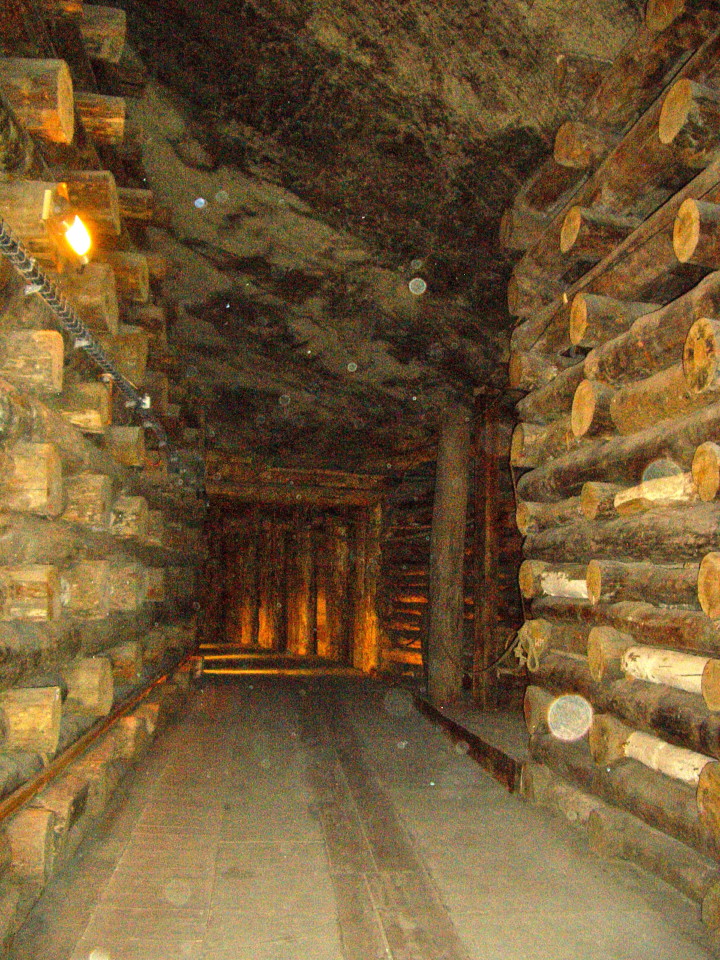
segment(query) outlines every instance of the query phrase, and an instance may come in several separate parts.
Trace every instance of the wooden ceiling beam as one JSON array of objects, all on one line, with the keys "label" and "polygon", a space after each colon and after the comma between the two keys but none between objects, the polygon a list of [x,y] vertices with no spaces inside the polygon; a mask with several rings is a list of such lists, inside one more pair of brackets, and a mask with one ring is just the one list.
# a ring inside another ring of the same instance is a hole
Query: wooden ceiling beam
[{"label": "wooden ceiling beam", "polygon": [[235,503],[250,503],[260,505],[275,505],[291,507],[317,507],[325,509],[355,507],[369,507],[379,502],[384,494],[382,490],[343,489],[328,487],[292,486],[276,486],[263,483],[238,484],[211,481],[206,483],[206,493],[211,502],[224,501]]},{"label": "wooden ceiling beam", "polygon": [[205,456],[206,482],[246,485],[291,486],[355,490],[381,490],[386,486],[387,480],[382,476],[323,469],[304,469],[282,468],[248,464],[240,458],[219,454],[209,451]]},{"label": "wooden ceiling beam", "polygon": [[247,464],[240,459],[221,455],[210,451],[205,456],[206,475],[205,480],[207,496],[213,499],[221,498],[239,502],[293,506],[346,507],[370,506],[382,499],[387,488],[386,477],[331,470],[280,468]]}]

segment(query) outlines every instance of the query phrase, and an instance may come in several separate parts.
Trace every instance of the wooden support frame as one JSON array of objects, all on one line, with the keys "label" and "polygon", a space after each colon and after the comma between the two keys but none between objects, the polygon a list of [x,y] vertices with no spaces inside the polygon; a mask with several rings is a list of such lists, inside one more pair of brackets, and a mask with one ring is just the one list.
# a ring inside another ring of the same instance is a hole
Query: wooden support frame
[{"label": "wooden support frame", "polygon": [[452,412],[442,426],[439,443],[431,534],[427,655],[428,692],[431,702],[437,705],[459,698],[462,689],[464,646],[463,626],[464,596],[464,562],[468,493],[468,476],[470,460],[470,417],[467,411],[461,408]]},{"label": "wooden support frame", "polygon": [[497,504],[498,500],[500,467],[498,454],[499,412],[497,404],[487,398],[482,400],[476,422],[474,439],[476,463],[475,480],[473,495],[476,521],[474,549],[475,575],[475,606],[473,672],[472,683],[474,699],[483,710],[497,706],[498,696],[497,674],[490,667],[497,656],[495,626],[497,619],[498,595],[497,578],[492,574],[497,567],[499,553]]}]

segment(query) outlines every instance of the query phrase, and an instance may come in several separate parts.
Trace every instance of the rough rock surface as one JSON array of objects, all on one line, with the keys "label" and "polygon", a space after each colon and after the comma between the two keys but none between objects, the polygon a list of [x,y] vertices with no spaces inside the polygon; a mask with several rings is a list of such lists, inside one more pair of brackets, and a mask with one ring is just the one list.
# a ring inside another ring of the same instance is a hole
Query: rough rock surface
[{"label": "rough rock surface", "polygon": [[[134,42],[153,79],[130,115],[151,187],[172,212],[171,228],[150,237],[175,264],[168,286],[179,307],[171,341],[179,348],[187,380],[209,403],[208,418],[215,443],[283,461],[348,462],[349,456],[400,452],[426,443],[446,402],[470,402],[474,391],[503,384],[508,322],[504,306],[509,260],[496,241],[499,217],[527,174],[548,150],[557,124],[578,107],[570,94],[561,103],[552,80],[558,54],[570,52],[612,59],[638,23],[637,3],[559,0],[383,4],[366,0],[207,2],[125,0]],[[422,279],[420,295],[409,290],[412,278]]]}]

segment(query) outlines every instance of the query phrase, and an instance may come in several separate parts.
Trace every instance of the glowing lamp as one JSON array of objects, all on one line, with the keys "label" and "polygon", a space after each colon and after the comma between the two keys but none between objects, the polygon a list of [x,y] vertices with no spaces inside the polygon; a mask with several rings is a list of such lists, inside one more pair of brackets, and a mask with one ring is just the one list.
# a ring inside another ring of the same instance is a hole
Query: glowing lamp
[{"label": "glowing lamp", "polygon": [[75,215],[74,219],[63,223],[65,241],[80,260],[84,263],[89,262],[88,255],[92,245],[92,239],[87,227],[78,215]]}]

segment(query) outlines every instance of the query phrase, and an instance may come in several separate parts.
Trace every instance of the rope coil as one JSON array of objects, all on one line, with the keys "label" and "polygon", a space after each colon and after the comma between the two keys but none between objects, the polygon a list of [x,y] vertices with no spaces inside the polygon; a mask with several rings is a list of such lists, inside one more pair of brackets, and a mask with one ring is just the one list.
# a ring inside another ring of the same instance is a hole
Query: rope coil
[{"label": "rope coil", "polygon": [[528,672],[535,673],[540,669],[540,652],[535,638],[524,624],[517,634],[516,641],[514,649],[515,655],[521,665],[527,666]]}]

